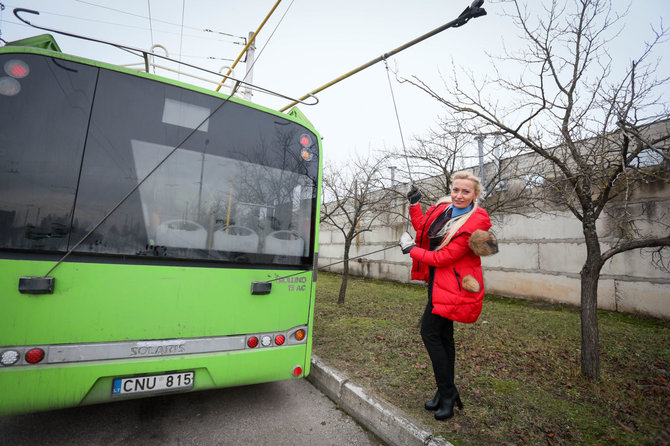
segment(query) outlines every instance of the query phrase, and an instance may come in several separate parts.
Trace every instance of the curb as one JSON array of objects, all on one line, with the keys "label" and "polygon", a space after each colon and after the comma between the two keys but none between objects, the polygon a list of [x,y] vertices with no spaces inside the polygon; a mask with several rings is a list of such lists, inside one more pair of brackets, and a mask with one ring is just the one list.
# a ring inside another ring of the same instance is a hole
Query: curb
[{"label": "curb", "polygon": [[440,437],[433,438],[433,433],[425,426],[410,418],[403,412],[391,404],[351,381],[349,377],[324,363],[319,357],[313,354],[311,362],[311,369],[307,379],[309,381],[336,403],[338,407],[354,418],[359,423],[371,431],[388,444],[394,446],[454,446]]}]

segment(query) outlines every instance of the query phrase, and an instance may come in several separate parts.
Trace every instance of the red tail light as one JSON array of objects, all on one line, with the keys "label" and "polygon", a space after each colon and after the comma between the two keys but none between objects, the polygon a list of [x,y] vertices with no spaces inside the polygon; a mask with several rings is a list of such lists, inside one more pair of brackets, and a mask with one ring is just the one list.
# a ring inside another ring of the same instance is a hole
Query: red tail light
[{"label": "red tail light", "polygon": [[295,366],[292,373],[295,377],[299,377],[303,372],[303,370],[301,366]]},{"label": "red tail light", "polygon": [[258,338],[254,336],[251,336],[247,341],[247,343],[248,347],[253,348],[257,347],[258,345]]},{"label": "red tail light", "polygon": [[280,345],[284,344],[285,340],[285,338],[284,336],[280,334],[275,337],[275,344],[279,346]]},{"label": "red tail light", "polygon": [[43,350],[39,348],[35,348],[30,350],[25,354],[25,360],[29,363],[34,364],[39,362],[44,358],[44,354],[45,354]]}]

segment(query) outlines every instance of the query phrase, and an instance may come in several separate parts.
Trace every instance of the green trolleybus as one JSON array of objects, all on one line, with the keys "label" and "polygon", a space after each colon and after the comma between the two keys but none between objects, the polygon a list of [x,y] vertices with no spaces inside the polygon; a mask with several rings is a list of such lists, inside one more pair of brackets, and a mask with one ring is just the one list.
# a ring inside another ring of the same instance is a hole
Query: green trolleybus
[{"label": "green trolleybus", "polygon": [[284,114],[229,96],[151,74],[63,54],[49,35],[9,43],[0,48],[0,416],[141,397],[166,392],[183,392],[304,377],[309,373],[318,239],[321,156],[320,136],[297,108]]}]

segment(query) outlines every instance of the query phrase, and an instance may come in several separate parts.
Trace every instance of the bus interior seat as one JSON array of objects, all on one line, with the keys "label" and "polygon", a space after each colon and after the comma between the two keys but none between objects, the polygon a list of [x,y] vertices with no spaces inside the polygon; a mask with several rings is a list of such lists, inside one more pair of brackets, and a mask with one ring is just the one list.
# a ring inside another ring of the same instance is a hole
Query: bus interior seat
[{"label": "bus interior seat", "polygon": [[304,248],[304,241],[297,232],[286,230],[273,231],[265,238],[264,251],[265,253],[270,254],[292,256],[303,256]]},{"label": "bus interior seat", "polygon": [[156,244],[162,246],[197,249],[206,249],[207,241],[207,231],[203,226],[195,222],[181,219],[165,221],[156,228]]},{"label": "bus interior seat", "polygon": [[256,253],[258,250],[259,236],[251,229],[243,226],[233,225],[229,225],[215,231],[213,239],[213,249],[222,251]]}]

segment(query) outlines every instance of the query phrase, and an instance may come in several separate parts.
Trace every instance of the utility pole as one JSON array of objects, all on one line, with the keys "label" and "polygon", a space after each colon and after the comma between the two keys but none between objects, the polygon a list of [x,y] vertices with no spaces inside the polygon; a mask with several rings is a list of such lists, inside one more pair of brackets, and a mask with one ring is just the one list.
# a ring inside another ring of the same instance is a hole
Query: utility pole
[{"label": "utility pole", "polygon": [[479,168],[480,180],[482,187],[485,187],[484,163],[483,142],[487,135],[480,135],[474,138],[478,142],[478,146]]},{"label": "utility pole", "polygon": [[392,196],[392,200],[391,204],[392,208],[395,208],[396,202],[396,196],[395,191],[396,193],[396,187],[395,176],[396,166],[389,166],[389,168],[391,172],[391,182]]}]

